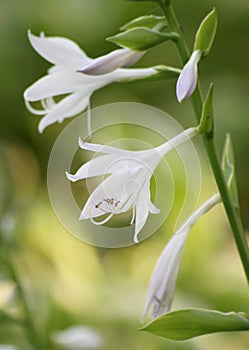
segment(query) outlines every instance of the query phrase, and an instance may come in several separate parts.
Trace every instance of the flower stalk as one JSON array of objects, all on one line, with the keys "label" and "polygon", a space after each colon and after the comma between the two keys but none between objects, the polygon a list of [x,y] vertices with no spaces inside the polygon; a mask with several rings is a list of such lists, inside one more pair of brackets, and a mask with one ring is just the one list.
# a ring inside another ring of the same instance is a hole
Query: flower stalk
[{"label": "flower stalk", "polygon": [[[17,272],[11,261],[8,256],[8,260],[5,258],[4,262],[8,269],[10,274],[10,276],[15,283],[19,299],[21,303],[25,316],[26,317],[22,320],[18,321],[19,325],[24,327],[26,331],[27,337],[29,341],[30,345],[32,345],[34,350],[43,350],[43,346],[42,344],[35,325],[33,321],[33,316],[31,311],[30,308],[27,296],[19,277]],[[15,323],[17,323],[16,319],[15,321],[14,319]]]},{"label": "flower stalk", "polygon": [[[248,283],[249,283],[249,251],[240,216],[234,207],[232,201],[226,182],[224,178],[220,162],[214,142],[213,137],[204,134],[202,135],[204,143],[210,162],[213,172],[224,206],[232,231],[243,266]],[[190,57],[189,51],[182,35],[179,24],[172,5],[165,2],[161,4],[162,10],[168,22],[170,29],[179,35],[178,40],[175,41],[182,64],[186,64]],[[202,115],[203,101],[200,84],[197,80],[197,86],[191,98],[193,107],[197,121],[200,122],[201,116]]]}]

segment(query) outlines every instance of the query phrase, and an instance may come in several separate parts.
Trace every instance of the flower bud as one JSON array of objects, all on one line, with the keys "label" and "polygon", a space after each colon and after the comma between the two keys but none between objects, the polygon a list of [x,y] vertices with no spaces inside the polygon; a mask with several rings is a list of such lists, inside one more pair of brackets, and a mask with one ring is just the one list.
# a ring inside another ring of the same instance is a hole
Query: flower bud
[{"label": "flower bud", "polygon": [[178,101],[181,102],[182,100],[191,96],[195,89],[196,88],[198,71],[198,64],[201,58],[202,54],[200,50],[195,50],[192,54],[189,60],[184,67],[178,79],[176,89],[176,93]]}]

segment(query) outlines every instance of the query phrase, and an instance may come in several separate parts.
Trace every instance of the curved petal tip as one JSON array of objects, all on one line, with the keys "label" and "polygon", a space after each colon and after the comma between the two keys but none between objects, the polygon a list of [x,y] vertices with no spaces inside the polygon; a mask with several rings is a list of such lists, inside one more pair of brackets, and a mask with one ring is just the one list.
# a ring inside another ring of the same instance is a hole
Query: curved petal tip
[{"label": "curved petal tip", "polygon": [[138,236],[137,238],[138,235],[139,234],[135,235],[133,240],[135,244],[136,242],[136,244],[139,243]]},{"label": "curved petal tip", "polygon": [[76,179],[75,175],[73,175],[66,171],[65,173],[67,178],[71,181],[73,182],[77,181],[77,177]]}]

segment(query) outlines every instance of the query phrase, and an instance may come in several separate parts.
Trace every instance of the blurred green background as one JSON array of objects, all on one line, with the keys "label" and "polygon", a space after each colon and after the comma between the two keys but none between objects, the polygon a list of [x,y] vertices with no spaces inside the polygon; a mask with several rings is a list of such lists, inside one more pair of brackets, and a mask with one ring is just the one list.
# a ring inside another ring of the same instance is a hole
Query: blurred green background
[{"label": "blurred green background", "polygon": [[[49,202],[46,185],[46,171],[49,155],[54,142],[65,124],[51,126],[41,135],[37,132],[38,117],[32,115],[25,109],[22,94],[26,87],[45,74],[49,64],[33,51],[27,39],[27,29],[38,35],[43,30],[47,36],[65,36],[77,42],[90,57],[96,57],[116,48],[113,44],[106,42],[105,38],[117,32],[120,26],[139,15],[160,13],[155,4],[149,2],[135,3],[122,0],[11,0],[0,0],[0,95],[1,107],[0,130],[0,201],[1,231],[11,248],[13,259],[25,286],[40,335],[44,339],[47,349],[55,349],[49,340],[51,332],[75,324],[87,324],[96,327],[104,339],[103,349],[187,349],[224,349],[249,350],[249,336],[245,333],[213,335],[182,343],[168,342],[148,334],[138,332],[139,320],[145,299],[148,281],[157,258],[171,234],[174,221],[174,216],[152,237],[135,247],[112,250],[91,247],[79,241],[66,232],[57,220]],[[212,80],[215,85],[216,140],[220,152],[227,132],[231,133],[235,150],[238,184],[242,218],[245,228],[249,229],[248,203],[249,199],[249,146],[248,95],[249,71],[248,67],[249,55],[248,35],[249,29],[249,2],[245,0],[210,1],[174,0],[174,4],[187,41],[191,48],[196,29],[202,18],[215,6],[218,12],[219,20],[218,32],[212,52],[200,65],[200,71],[204,93]],[[222,208],[217,208],[195,226],[186,247],[178,281],[174,308],[191,306],[213,308],[225,311],[249,311],[248,289],[228,224]],[[175,81],[127,84],[114,84],[96,92],[92,99],[93,107],[112,102],[130,101],[145,103],[160,108],[176,118],[185,128],[195,124],[190,101],[178,104],[175,97]],[[158,64],[179,65],[175,48],[170,42],[151,49],[136,66],[146,66]],[[21,328],[5,323],[0,326],[0,343],[15,343],[22,349],[27,349]],[[215,190],[213,180],[206,164],[207,160],[201,142],[196,142],[203,167],[203,179],[202,198],[206,198]],[[0,308],[9,309],[14,314],[19,312],[18,298],[7,306],[3,291],[0,295]],[[0,291],[11,289],[10,280],[3,267],[0,274]]]}]

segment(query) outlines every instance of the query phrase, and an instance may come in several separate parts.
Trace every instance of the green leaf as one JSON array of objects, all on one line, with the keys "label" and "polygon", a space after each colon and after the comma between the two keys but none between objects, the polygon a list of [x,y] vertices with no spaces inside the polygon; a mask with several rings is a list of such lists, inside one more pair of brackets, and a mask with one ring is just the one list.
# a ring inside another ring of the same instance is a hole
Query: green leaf
[{"label": "green leaf", "polygon": [[235,174],[235,165],[233,148],[231,139],[230,134],[227,134],[226,137],[223,153],[222,158],[222,167],[225,178],[226,181],[229,189],[232,201],[235,208],[239,209],[239,204],[237,186]]},{"label": "green leaf", "polygon": [[114,36],[105,39],[116,44],[122,47],[127,47],[133,50],[143,51],[162,43],[168,40],[175,40],[179,36],[175,33],[163,33],[143,27],[137,27],[118,34]]},{"label": "green leaf", "polygon": [[198,129],[199,133],[206,133],[208,136],[213,137],[213,127],[214,123],[213,108],[213,85],[211,82],[210,86],[206,99],[203,105],[202,112],[202,114],[200,124]]},{"label": "green leaf", "polygon": [[154,320],[140,329],[171,340],[184,340],[203,335],[213,333],[231,331],[240,331],[249,330],[249,316],[244,313],[234,313],[236,312],[223,313],[215,310],[195,309],[186,309],[168,313]]},{"label": "green leaf", "polygon": [[195,38],[194,50],[201,50],[203,56],[207,55],[211,49],[215,37],[217,26],[217,14],[215,9],[213,9],[205,18],[200,25]]},{"label": "green leaf", "polygon": [[124,25],[119,29],[123,30],[121,31],[131,29],[135,27],[144,27],[152,29],[156,26],[163,24],[165,27],[167,24],[165,17],[161,16],[150,15],[146,16],[142,16],[134,19],[130,21]]}]

